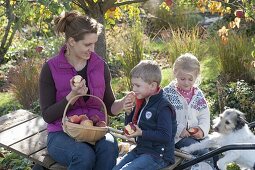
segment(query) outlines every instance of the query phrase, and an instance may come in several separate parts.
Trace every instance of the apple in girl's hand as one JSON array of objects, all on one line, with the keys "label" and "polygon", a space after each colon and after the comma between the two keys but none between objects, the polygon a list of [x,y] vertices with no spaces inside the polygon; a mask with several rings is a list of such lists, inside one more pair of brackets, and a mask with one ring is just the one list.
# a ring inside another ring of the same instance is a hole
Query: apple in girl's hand
[{"label": "apple in girl's hand", "polygon": [[131,122],[129,124],[125,126],[124,131],[125,134],[130,135],[136,131],[136,129],[135,125]]},{"label": "apple in girl's hand", "polygon": [[197,133],[198,132],[198,128],[191,128],[187,130],[189,131],[188,132],[192,135]]},{"label": "apple in girl's hand", "polygon": [[82,80],[83,79],[80,75],[76,75],[77,76],[74,76],[73,80],[73,84],[76,88]]},{"label": "apple in girl's hand", "polygon": [[100,121],[100,119],[98,115],[95,114],[91,116],[90,119],[91,120],[93,121],[94,125],[96,125],[96,123]]},{"label": "apple in girl's hand", "polygon": [[106,122],[104,121],[100,121],[96,123],[96,126],[99,127],[106,127]]},{"label": "apple in girl's hand", "polygon": [[88,120],[83,120],[79,123],[84,126],[89,127],[93,126],[93,122],[91,120],[87,119]]},{"label": "apple in girl's hand", "polygon": [[88,118],[86,115],[82,114],[83,115],[79,115],[80,121],[87,120]]},{"label": "apple in girl's hand", "polygon": [[79,124],[81,120],[80,119],[78,115],[74,115],[69,117],[70,122],[74,123]]}]

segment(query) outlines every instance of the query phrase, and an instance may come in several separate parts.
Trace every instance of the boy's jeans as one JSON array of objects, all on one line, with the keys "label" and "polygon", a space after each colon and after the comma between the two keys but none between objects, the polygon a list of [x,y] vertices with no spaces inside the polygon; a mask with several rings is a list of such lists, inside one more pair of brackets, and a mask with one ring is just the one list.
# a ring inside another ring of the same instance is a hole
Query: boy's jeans
[{"label": "boy's jeans", "polygon": [[123,157],[117,164],[113,169],[114,170],[150,170],[154,170],[161,169],[169,165],[169,163],[165,162],[163,159],[159,158],[157,158],[148,154],[144,154],[140,155],[137,154],[133,151],[132,151],[123,156]]},{"label": "boy's jeans", "polygon": [[63,165],[68,166],[68,170],[104,170],[111,170],[116,163],[116,160],[118,156],[118,149],[117,142],[111,134],[106,134],[104,138],[103,138],[94,145],[89,144],[87,143],[77,142],[72,138],[62,131],[58,132],[50,132],[48,135],[47,144],[47,148],[50,155],[54,160]]}]

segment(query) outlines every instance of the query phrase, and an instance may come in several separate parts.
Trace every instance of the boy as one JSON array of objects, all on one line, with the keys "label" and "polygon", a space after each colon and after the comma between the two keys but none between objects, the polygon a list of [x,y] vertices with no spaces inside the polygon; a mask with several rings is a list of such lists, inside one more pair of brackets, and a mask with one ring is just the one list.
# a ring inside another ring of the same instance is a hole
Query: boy
[{"label": "boy", "polygon": [[134,149],[126,154],[117,164],[112,170],[126,169],[124,170],[145,169],[147,170],[152,169],[161,169],[169,165],[174,163],[174,137],[176,133],[176,116],[173,108],[163,94],[163,90],[160,89],[161,75],[161,70],[155,61],[147,60],[143,60],[131,70],[131,81],[133,88],[133,96],[127,97],[124,104],[124,108],[128,108],[132,103],[132,98],[136,97],[136,104],[135,108],[126,118],[126,124],[132,121],[132,122],[136,128],[135,132],[126,136],[130,138],[135,137],[137,145]]}]

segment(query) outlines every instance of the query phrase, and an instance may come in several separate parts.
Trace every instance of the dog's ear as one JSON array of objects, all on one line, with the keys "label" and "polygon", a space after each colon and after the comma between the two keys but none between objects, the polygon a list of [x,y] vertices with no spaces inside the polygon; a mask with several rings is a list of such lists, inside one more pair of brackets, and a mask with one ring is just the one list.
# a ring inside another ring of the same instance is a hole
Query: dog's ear
[{"label": "dog's ear", "polygon": [[235,130],[237,130],[243,128],[245,124],[249,123],[245,120],[244,113],[240,112],[241,111],[236,110],[237,115],[236,124]]}]

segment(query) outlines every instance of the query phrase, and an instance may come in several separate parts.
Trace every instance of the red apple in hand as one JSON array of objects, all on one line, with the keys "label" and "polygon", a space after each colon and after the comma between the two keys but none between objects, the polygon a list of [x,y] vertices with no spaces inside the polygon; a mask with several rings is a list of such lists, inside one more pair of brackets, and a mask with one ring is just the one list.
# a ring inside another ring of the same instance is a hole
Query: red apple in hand
[{"label": "red apple in hand", "polygon": [[124,131],[125,134],[130,135],[136,131],[136,129],[135,125],[131,122],[129,124],[125,126]]},{"label": "red apple in hand", "polygon": [[73,84],[76,88],[82,80],[83,79],[80,75],[76,75],[77,76],[74,76],[73,80]]},{"label": "red apple in hand", "polygon": [[187,130],[189,131],[188,132],[192,135],[197,133],[198,132],[198,128],[191,128]]}]

